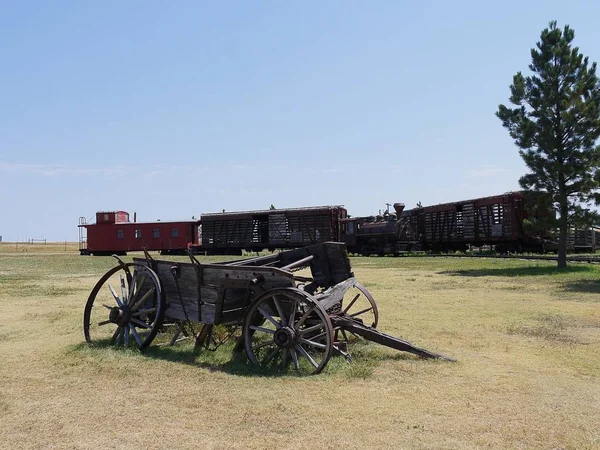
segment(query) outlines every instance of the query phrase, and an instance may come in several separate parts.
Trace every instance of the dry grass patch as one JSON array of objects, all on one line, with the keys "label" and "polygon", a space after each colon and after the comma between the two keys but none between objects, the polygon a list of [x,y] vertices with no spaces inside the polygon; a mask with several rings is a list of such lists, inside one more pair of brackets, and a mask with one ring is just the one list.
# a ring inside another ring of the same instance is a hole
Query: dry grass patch
[{"label": "dry grass patch", "polygon": [[93,284],[113,263],[112,259],[53,253],[23,254],[0,253],[0,305],[3,315],[0,332],[0,441],[11,448],[240,448],[445,448],[468,449],[491,448],[600,448],[600,313],[595,285],[600,273],[592,265],[558,274],[550,264],[527,261],[465,260],[434,258],[352,258],[356,277],[371,290],[379,306],[381,330],[429,349],[455,357],[456,363],[424,360],[367,342],[351,347],[353,362],[335,357],[322,375],[301,378],[290,375],[276,375],[253,370],[244,358],[233,357],[230,344],[214,352],[196,352],[190,343],[150,349],[145,355],[133,349],[115,349],[84,344],[81,326],[84,303]]},{"label": "dry grass patch", "polygon": [[570,317],[558,314],[539,313],[534,315],[528,323],[523,323],[510,325],[507,330],[509,334],[519,334],[567,344],[591,344],[600,342],[600,320],[587,317]]}]

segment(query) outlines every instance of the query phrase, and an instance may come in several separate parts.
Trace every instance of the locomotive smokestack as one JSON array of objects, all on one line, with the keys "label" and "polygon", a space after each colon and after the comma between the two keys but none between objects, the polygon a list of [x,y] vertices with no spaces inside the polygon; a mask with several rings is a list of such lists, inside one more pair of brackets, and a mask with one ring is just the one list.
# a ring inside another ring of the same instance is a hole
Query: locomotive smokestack
[{"label": "locomotive smokestack", "polygon": [[406,206],[402,203],[394,203],[393,206],[396,212],[398,219]]},{"label": "locomotive smokestack", "polygon": [[136,212],[134,212],[133,222],[135,223],[136,221]]}]

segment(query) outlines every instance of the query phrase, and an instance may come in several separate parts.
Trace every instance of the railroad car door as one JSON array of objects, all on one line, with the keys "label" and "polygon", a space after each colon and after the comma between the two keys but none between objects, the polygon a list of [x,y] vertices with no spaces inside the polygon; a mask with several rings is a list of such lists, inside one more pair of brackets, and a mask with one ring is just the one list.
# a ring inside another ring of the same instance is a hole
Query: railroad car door
[{"label": "railroad car door", "polygon": [[269,235],[269,243],[283,244],[288,241],[288,228],[287,219],[285,214],[270,214],[268,219]]},{"label": "railroad car door", "polygon": [[265,244],[269,242],[269,222],[267,214],[263,214],[259,215],[254,215],[253,220],[254,224],[253,239],[257,239],[259,243],[265,243]]},{"label": "railroad car door", "polygon": [[358,226],[357,219],[346,219],[340,223],[341,227],[341,240],[345,243],[348,248],[352,249],[356,246],[357,242]]}]

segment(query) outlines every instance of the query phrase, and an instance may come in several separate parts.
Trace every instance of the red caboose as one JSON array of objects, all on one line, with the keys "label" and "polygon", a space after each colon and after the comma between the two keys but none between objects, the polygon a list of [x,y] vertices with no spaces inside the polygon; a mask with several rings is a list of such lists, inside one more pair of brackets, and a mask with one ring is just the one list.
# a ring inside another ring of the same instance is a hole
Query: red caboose
[{"label": "red caboose", "polygon": [[164,254],[181,254],[186,252],[189,246],[198,246],[198,220],[178,221],[137,222],[129,220],[129,214],[124,211],[112,211],[110,212],[97,212],[95,223],[88,224],[84,217],[80,218],[79,225],[79,232],[80,254],[85,255],[109,255],[113,254],[124,255],[129,251],[140,251],[144,249],[151,251],[160,251]]}]

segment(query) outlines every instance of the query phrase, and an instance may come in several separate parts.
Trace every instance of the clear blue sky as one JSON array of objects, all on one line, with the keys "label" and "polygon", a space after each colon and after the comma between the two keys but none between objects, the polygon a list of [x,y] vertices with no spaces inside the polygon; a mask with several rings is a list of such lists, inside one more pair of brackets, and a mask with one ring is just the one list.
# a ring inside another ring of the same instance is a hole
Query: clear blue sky
[{"label": "clear blue sky", "polygon": [[137,211],[138,220],[177,220],[215,211],[344,204],[352,215],[369,215],[393,202],[433,204],[502,193],[516,188],[525,168],[513,143],[494,114],[499,103],[507,103],[513,74],[528,67],[530,49],[551,19],[576,29],[575,44],[594,61],[600,61],[600,2],[528,1],[376,1],[370,2],[326,1],[166,2],[146,1],[56,2],[0,1],[0,193],[0,234],[5,242],[33,238],[76,241],[78,216],[92,217],[97,210]]}]

